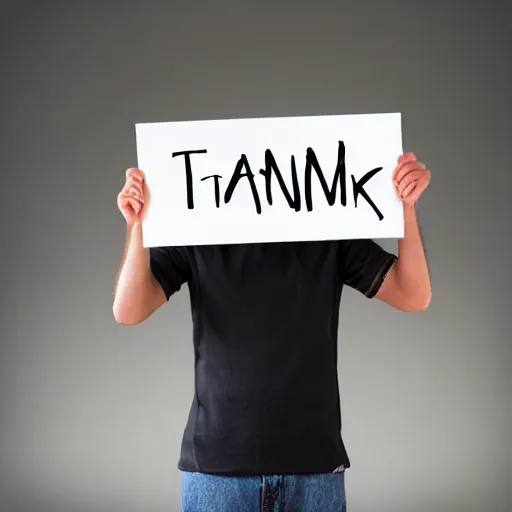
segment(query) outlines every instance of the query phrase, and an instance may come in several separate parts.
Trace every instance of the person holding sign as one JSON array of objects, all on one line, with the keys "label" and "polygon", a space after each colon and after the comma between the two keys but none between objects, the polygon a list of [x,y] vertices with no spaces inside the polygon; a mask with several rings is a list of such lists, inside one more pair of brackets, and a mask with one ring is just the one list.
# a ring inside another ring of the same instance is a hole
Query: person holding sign
[{"label": "person holding sign", "polygon": [[164,304],[187,282],[189,288],[194,328],[195,367],[195,393],[182,443],[179,467],[182,472],[182,508],[183,512],[346,511],[344,472],[351,464],[341,436],[341,420],[337,370],[337,341],[339,306],[343,287],[348,285],[369,298],[376,298],[404,312],[417,312],[428,307],[431,297],[430,277],[417,219],[416,204],[430,182],[430,171],[410,152],[399,157],[392,179],[404,210],[404,237],[398,240],[398,256],[387,252],[371,239],[144,248],[141,226],[148,195],[143,170],[128,169],[125,184],[118,197],[118,206],[128,225],[126,244],[114,290],[113,313],[117,322],[126,325],[138,325]]}]

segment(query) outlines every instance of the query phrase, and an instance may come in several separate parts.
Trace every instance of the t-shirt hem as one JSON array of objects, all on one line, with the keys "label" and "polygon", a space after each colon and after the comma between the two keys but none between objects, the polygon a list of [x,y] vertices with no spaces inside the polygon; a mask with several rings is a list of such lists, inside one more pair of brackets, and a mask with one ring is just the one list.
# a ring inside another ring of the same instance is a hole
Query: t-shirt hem
[{"label": "t-shirt hem", "polygon": [[380,289],[383,283],[389,272],[394,265],[398,259],[395,255],[388,254],[385,259],[375,277],[369,289],[365,293],[366,297],[370,299],[374,298]]},{"label": "t-shirt hem", "polygon": [[342,459],[340,459],[335,462],[327,465],[325,463],[289,466],[281,464],[262,466],[257,468],[253,467],[245,467],[233,468],[225,467],[221,468],[207,467],[201,467],[201,468],[180,462],[177,467],[180,471],[187,472],[195,472],[214,475],[238,477],[245,477],[267,475],[292,475],[323,474],[339,472],[341,467],[343,467],[343,471],[351,467],[350,461]]}]

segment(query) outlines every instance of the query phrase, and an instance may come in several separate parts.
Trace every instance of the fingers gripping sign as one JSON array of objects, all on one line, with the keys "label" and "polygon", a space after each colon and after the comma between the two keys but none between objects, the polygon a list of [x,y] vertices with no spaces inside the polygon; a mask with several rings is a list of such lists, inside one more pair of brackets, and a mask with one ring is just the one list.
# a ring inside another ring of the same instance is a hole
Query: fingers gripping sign
[{"label": "fingers gripping sign", "polygon": [[410,206],[415,205],[430,183],[431,173],[424,164],[418,161],[414,153],[405,153],[398,158],[398,163],[392,175],[393,181],[398,195],[404,204]]},{"label": "fingers gripping sign", "polygon": [[135,168],[131,168],[126,171],[126,175],[125,183],[121,191],[118,195],[117,200],[118,207],[123,215],[128,225],[132,226],[141,222],[143,217],[147,200],[147,189],[143,172],[139,169]]}]

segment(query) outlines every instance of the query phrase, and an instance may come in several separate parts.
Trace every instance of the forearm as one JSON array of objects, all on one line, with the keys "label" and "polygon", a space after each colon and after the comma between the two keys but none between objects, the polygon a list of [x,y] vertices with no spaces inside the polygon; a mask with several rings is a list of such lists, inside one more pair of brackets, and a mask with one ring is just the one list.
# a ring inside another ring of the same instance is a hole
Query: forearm
[{"label": "forearm", "polygon": [[151,272],[150,265],[149,249],[143,247],[142,236],[142,228],[140,223],[128,228],[126,238],[125,247],[114,289],[113,313],[117,322],[124,324],[136,324],[143,320],[153,312],[163,301],[163,292],[159,292],[157,283]]},{"label": "forearm", "polygon": [[430,302],[431,296],[431,285],[429,271],[424,247],[418,222],[416,207],[413,205],[404,205],[404,238],[398,240],[398,259],[395,270],[397,282],[404,296],[407,297],[413,309],[423,309],[427,307]]}]

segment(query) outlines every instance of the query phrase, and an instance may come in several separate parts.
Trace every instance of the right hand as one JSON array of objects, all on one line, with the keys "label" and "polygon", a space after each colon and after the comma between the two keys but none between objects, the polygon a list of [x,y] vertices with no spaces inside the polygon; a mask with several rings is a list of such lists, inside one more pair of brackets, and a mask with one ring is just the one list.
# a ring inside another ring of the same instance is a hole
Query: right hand
[{"label": "right hand", "polygon": [[131,168],[126,171],[126,180],[125,184],[117,198],[117,204],[127,223],[131,227],[137,224],[141,223],[143,217],[145,202],[147,198],[145,180],[142,171],[136,168]]}]

